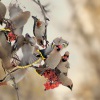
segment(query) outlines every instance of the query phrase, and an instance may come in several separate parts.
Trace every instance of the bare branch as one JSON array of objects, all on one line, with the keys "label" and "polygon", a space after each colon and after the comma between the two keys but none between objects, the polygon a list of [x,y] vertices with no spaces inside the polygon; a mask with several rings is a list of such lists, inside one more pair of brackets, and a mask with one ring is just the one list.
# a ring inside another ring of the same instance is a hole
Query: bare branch
[{"label": "bare branch", "polygon": [[33,0],[40,8],[42,12],[43,18],[44,16],[45,26],[45,36],[46,46],[46,48],[49,42],[47,40],[47,25],[49,24],[46,22],[50,20],[46,17],[45,12],[45,8],[44,10],[45,6],[42,6],[41,2],[40,1],[40,0],[35,1],[37,0]]},{"label": "bare branch", "polygon": [[37,0],[32,0],[38,5],[39,5],[40,8],[42,12],[45,22],[46,26],[47,24],[47,19],[48,21],[50,20],[46,17],[45,13],[44,6],[43,7],[40,1],[40,0],[35,1]]}]

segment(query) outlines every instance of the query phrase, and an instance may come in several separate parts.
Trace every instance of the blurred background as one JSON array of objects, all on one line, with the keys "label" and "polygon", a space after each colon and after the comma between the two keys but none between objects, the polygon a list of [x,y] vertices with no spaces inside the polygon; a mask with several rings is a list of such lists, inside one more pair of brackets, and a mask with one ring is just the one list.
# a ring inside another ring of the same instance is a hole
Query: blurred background
[{"label": "blurred background", "polygon": [[[46,14],[50,20],[48,24],[48,31],[47,36],[48,34],[48,40],[51,42],[55,37],[59,37],[59,36],[69,41],[69,45],[67,49],[70,53],[69,61],[70,63],[70,67],[68,75],[68,77],[72,79],[74,85],[73,87],[73,91],[70,91],[68,88],[61,85],[59,87],[52,90],[44,91],[44,87],[43,84],[45,83],[45,79],[37,74],[34,69],[29,69],[25,78],[18,84],[19,88],[19,92],[20,100],[100,100],[100,27],[100,0],[40,0],[43,5],[48,4],[49,4],[46,9],[50,11]],[[31,0],[19,0],[20,5],[23,10],[27,10],[31,12],[31,15],[37,16],[42,20],[43,20],[43,16],[42,16],[40,8]],[[0,100],[17,100],[16,98],[16,94],[15,89],[9,86],[3,86],[1,87],[0,88]],[[31,17],[30,18],[28,22],[25,26],[23,34],[27,33],[27,32],[31,34],[33,37],[32,29],[33,25],[33,21]],[[8,9],[9,4],[12,0],[1,0],[7,7]],[[0,76],[1,80],[4,76],[4,73],[2,67],[0,67]],[[8,12],[5,18],[9,18]]]}]

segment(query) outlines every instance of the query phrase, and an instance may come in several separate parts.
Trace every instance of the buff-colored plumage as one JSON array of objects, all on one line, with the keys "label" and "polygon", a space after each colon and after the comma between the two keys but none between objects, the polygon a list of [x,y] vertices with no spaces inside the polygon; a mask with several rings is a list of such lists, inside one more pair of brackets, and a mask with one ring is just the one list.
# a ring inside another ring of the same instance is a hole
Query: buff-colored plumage
[{"label": "buff-colored plumage", "polygon": [[46,36],[45,27],[45,23],[42,21],[41,21],[37,18],[33,16],[32,17],[34,20],[33,33],[37,40],[38,45],[43,46],[44,45],[44,41],[47,37]]},{"label": "buff-colored plumage", "polygon": [[57,51],[57,47],[54,47],[54,48],[48,57],[45,62],[46,67],[48,68],[55,69],[55,68],[59,63],[61,59],[61,55],[60,51]]},{"label": "buff-colored plumage", "polygon": [[65,51],[65,53],[62,57],[58,65],[57,64],[57,68],[61,73],[65,73],[67,75],[68,74],[68,70],[70,67],[68,60],[69,56],[68,50],[66,53]]},{"label": "buff-colored plumage", "polygon": [[22,12],[17,15],[15,15],[17,16],[10,19],[12,22],[13,26],[15,29],[20,28],[26,24],[30,16],[30,12],[28,11],[24,11],[26,12]]}]

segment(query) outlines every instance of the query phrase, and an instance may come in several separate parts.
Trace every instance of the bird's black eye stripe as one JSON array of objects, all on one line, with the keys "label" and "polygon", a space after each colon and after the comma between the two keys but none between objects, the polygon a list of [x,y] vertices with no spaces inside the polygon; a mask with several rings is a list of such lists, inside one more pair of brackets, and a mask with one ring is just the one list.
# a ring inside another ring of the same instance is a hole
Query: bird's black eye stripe
[{"label": "bird's black eye stripe", "polygon": [[63,55],[68,57],[70,56],[68,55]]}]

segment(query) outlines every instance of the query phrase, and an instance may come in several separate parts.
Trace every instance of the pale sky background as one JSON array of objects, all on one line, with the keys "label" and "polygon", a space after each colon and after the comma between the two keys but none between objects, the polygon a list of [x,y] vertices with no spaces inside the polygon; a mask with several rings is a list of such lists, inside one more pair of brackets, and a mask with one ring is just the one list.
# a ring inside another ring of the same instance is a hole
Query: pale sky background
[{"label": "pale sky background", "polygon": [[[84,61],[81,55],[81,52],[79,52],[79,47],[78,49],[76,45],[75,47],[73,35],[75,36],[75,32],[70,29],[73,28],[72,24],[73,12],[73,8],[68,1],[69,0],[39,0],[43,3],[42,4],[50,3],[50,6],[47,8],[51,11],[48,15],[48,17],[50,20],[48,24],[48,34],[47,32],[48,40],[51,42],[55,37],[59,37],[59,36],[64,38],[65,39],[69,41],[69,45],[67,49],[70,53],[70,57],[69,59],[70,65],[69,74],[68,76],[73,80],[74,86],[73,91],[71,91],[67,88],[63,86],[59,86],[59,87],[53,90],[49,90],[54,92],[57,99],[58,100],[63,100],[63,96],[72,96],[74,92],[74,90],[78,89],[79,85],[82,80],[83,74],[82,75],[84,68],[81,67],[81,66],[84,62]],[[39,17],[42,21],[43,20],[43,16],[41,15],[40,8],[31,0],[19,0],[21,4],[20,6],[24,9],[22,10],[27,10],[31,12],[31,16],[32,15]],[[27,24],[25,25],[23,34],[27,33],[27,32],[31,34],[32,37],[33,35],[32,30],[33,24],[33,20],[30,16],[30,18]],[[2,0],[3,3],[8,7],[9,4],[11,0]],[[26,9],[22,7],[25,6],[26,8]],[[74,99],[69,99],[72,100],[76,100]],[[8,13],[7,16],[5,17],[8,17]]]}]

